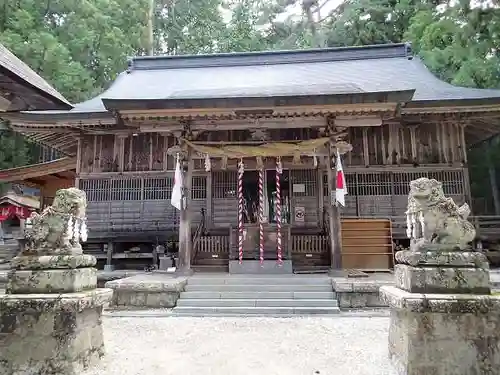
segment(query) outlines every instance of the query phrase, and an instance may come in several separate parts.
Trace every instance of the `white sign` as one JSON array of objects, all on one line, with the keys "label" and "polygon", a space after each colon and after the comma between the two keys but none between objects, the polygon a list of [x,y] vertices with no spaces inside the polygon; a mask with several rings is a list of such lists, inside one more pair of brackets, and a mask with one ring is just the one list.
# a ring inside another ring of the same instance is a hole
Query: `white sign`
[{"label": "white sign", "polygon": [[293,193],[305,193],[305,184],[293,184]]},{"label": "white sign", "polygon": [[305,208],[302,206],[296,206],[294,209],[294,222],[297,224],[303,224],[305,221]]}]

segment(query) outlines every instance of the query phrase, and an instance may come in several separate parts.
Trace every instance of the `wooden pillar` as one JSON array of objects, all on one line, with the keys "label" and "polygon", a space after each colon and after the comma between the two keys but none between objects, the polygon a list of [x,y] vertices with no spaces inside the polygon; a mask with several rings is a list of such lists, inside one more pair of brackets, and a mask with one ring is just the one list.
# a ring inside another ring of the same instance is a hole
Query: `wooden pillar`
[{"label": "wooden pillar", "polygon": [[206,218],[205,222],[207,227],[212,227],[212,171],[207,172],[206,185]]},{"label": "wooden pillar", "polygon": [[317,186],[318,200],[318,221],[320,225],[318,225],[322,228],[325,228],[326,223],[324,223],[324,186],[323,175],[323,171],[320,166],[317,171],[317,180],[318,188]]},{"label": "wooden pillar", "polygon": [[188,149],[186,153],[186,158],[187,170],[184,175],[184,183],[183,196],[181,205],[179,229],[179,261],[177,267],[179,273],[191,273],[191,255],[192,249],[191,226],[191,216],[190,214],[191,198],[192,178],[193,162],[191,150]]},{"label": "wooden pillar", "polygon": [[333,154],[331,144],[328,148],[327,172],[328,182],[328,189],[330,198],[330,202],[328,202],[329,224],[329,232],[331,251],[331,268],[334,270],[339,270],[342,268],[341,227],[340,213],[334,199],[335,198],[336,176],[332,168],[334,167],[332,160]]}]

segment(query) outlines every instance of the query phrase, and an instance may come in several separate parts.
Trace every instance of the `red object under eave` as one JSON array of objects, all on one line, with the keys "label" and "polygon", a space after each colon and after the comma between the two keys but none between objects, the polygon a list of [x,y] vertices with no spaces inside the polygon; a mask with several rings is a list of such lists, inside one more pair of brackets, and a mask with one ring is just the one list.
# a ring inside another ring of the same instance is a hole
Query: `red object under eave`
[{"label": "red object under eave", "polygon": [[31,214],[34,210],[28,209],[30,208],[16,206],[11,204],[8,204],[0,206],[0,222],[4,221],[10,218],[15,216],[19,219],[27,219]]}]

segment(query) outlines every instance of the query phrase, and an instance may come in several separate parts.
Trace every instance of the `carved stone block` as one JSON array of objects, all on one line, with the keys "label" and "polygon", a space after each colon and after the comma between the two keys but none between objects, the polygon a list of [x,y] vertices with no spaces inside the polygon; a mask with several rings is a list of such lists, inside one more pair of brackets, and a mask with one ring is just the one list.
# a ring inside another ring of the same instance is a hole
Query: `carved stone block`
[{"label": "carved stone block", "polygon": [[449,251],[443,251],[443,246],[431,244],[426,246],[420,251],[408,251],[408,250],[396,252],[396,261],[401,264],[405,264],[413,266],[421,266],[430,267],[435,266],[458,267],[463,267],[489,269],[489,264],[485,255],[481,253],[477,252]]},{"label": "carved stone block", "polygon": [[43,375],[56,374],[73,375],[80,374],[82,370],[98,361],[104,354],[104,347],[102,325],[102,307],[111,297],[112,291],[108,289],[99,289],[80,293],[55,295],[45,294],[4,295],[0,296],[0,361],[0,374],[36,374]]},{"label": "carved stone block", "polygon": [[391,307],[391,322],[389,332],[389,354],[399,375],[457,375],[474,374],[489,375],[500,374],[500,296],[409,293],[393,286],[383,286],[380,290],[381,299]]},{"label": "carved stone block", "polygon": [[489,270],[480,268],[450,267],[441,266],[439,267],[415,267],[407,265],[399,264],[395,266],[394,272],[396,283],[396,287],[408,292],[415,293],[450,293],[490,294]]},{"label": "carved stone block", "polygon": [[15,270],[10,273],[7,288],[7,293],[13,294],[58,293],[68,293],[79,292],[97,288],[97,270],[94,268],[78,268],[76,269],[56,269],[34,270]]},{"label": "carved stone block", "polygon": [[59,255],[25,256],[21,255],[16,257],[11,260],[11,268],[19,270],[31,270],[54,269],[70,269],[92,267],[96,265],[96,259],[94,256],[86,254],[82,254],[78,255]]}]

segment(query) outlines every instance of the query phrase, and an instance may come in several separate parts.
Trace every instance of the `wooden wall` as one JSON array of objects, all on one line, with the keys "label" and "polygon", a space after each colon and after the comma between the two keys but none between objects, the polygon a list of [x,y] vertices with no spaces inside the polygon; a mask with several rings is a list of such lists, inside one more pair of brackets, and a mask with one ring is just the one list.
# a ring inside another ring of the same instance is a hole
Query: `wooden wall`
[{"label": "wooden wall", "polygon": [[414,125],[403,125],[396,123],[386,124],[380,127],[354,127],[348,129],[348,140],[353,146],[353,150],[347,156],[347,165],[385,165],[408,164],[443,164],[460,163],[467,160],[463,126],[455,123],[424,123]]},{"label": "wooden wall", "polygon": [[[458,204],[468,200],[468,175],[461,163],[466,160],[462,126],[454,123],[424,122],[416,125],[386,124],[379,127],[349,127],[347,139],[353,146],[353,150],[345,155],[343,159],[349,193],[346,198],[346,206],[342,211],[343,217],[378,217],[401,216],[405,212],[409,182],[415,178],[426,176],[443,182],[446,195],[452,197]],[[154,230],[163,231],[176,229],[178,225],[178,212],[169,204],[173,181],[174,156],[167,153],[168,148],[177,144],[173,136],[157,133],[140,133],[135,135],[127,134],[87,135],[80,140],[80,147],[78,171],[79,187],[88,193],[89,201],[88,214],[91,233],[106,233]],[[192,196],[193,228],[200,221],[200,209],[206,209],[207,227],[228,227],[237,225],[237,175],[235,160],[230,160],[231,167],[227,170],[220,170],[220,160],[213,160],[211,173],[204,172],[204,160],[195,159],[194,166]],[[291,205],[290,213],[292,224],[318,228],[322,223],[324,210],[330,202],[324,168],[312,169],[309,164],[293,165],[290,158],[283,158],[284,168],[290,170]],[[320,135],[318,129],[301,128],[297,129],[262,129],[264,138],[276,140],[294,140],[315,138]],[[199,141],[247,141],[256,137],[247,130],[202,132]],[[294,223],[294,206],[305,208],[305,223]],[[306,190],[294,191],[293,184],[300,184]],[[256,166],[253,158],[246,167]],[[273,159],[264,162],[274,164]]]},{"label": "wooden wall", "polygon": [[[172,206],[170,202],[173,185],[173,177],[171,173],[167,175],[147,176],[120,176],[80,179],[79,187],[87,193],[88,204],[87,214],[90,236],[106,236],[111,233],[138,232],[161,232],[177,230],[179,222],[179,212]],[[201,208],[206,209],[207,199],[206,176],[193,176],[192,201],[192,217],[193,227],[197,225],[201,218]]]},{"label": "wooden wall", "polygon": [[[346,171],[346,181],[348,193],[346,197],[346,207],[342,209],[342,215],[346,217],[380,217],[403,216],[406,209],[410,181],[422,177],[433,178],[443,183],[443,189],[446,196],[454,199],[457,204],[463,204],[467,199],[467,177],[465,168],[455,168],[444,165],[441,170],[436,168],[416,167],[399,171],[370,171],[358,170],[354,172]],[[328,191],[326,173],[323,177],[323,189],[325,209],[330,202]]]}]

